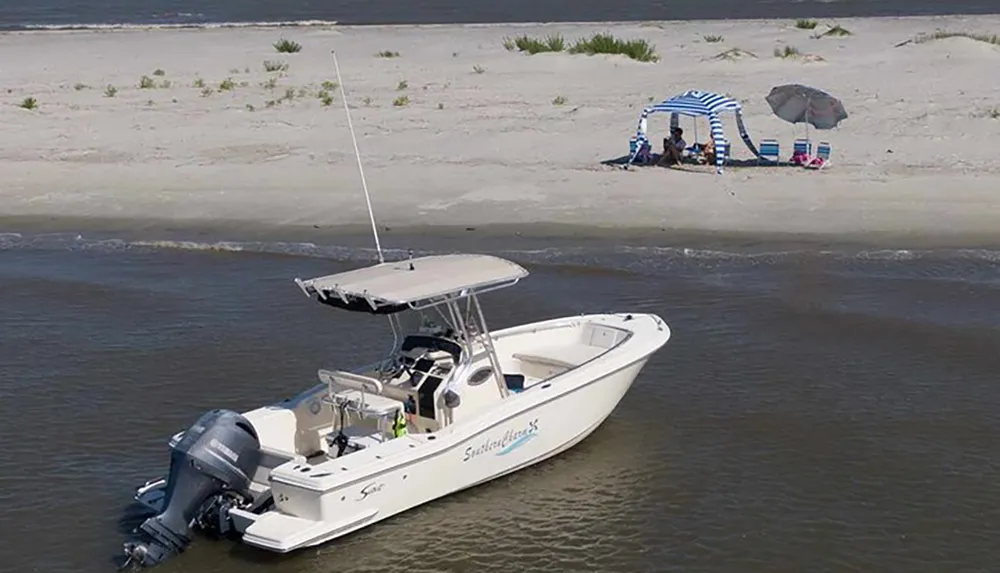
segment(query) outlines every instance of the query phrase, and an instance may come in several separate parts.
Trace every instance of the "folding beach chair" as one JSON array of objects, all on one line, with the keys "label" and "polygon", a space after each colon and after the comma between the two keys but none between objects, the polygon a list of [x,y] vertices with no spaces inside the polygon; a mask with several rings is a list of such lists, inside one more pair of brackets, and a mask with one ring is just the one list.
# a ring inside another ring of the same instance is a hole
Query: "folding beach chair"
[{"label": "folding beach chair", "polygon": [[794,141],[793,149],[793,153],[791,158],[791,162],[796,165],[805,165],[812,160],[812,148],[811,141],[804,139],[798,139]]},{"label": "folding beach chair", "polygon": [[827,142],[818,142],[816,157],[804,166],[809,169],[821,169],[829,165],[831,152],[831,145]]},{"label": "folding beach chair", "polygon": [[638,138],[634,136],[630,138],[629,147],[629,156],[635,164],[643,165],[648,163],[651,159],[651,146],[647,138]]},{"label": "folding beach chair", "polygon": [[765,139],[760,141],[758,163],[759,164],[765,161],[773,163],[778,163],[780,160],[780,147],[779,142],[775,139]]}]

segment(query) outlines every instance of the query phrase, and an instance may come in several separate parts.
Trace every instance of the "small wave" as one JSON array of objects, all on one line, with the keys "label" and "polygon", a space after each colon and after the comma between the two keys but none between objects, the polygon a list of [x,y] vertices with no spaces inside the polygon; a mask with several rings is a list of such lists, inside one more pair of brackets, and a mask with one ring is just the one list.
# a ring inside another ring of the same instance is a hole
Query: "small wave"
[{"label": "small wave", "polygon": [[[610,255],[649,260],[668,260],[741,261],[751,264],[769,264],[799,257],[820,257],[835,260],[874,261],[903,261],[947,258],[1000,263],[1000,251],[987,249],[892,249],[849,251],[796,249],[763,251],[733,251],[664,246],[636,246],[609,243],[601,246],[560,246],[533,248],[489,248],[490,252],[536,264],[572,261]],[[160,239],[91,238],[75,233],[54,233],[31,235],[16,233],[0,233],[0,250],[21,249],[113,250],[136,249],[165,249],[267,254],[353,260],[373,260],[376,255],[374,248],[362,246],[322,245],[313,242],[263,241],[203,241]],[[386,259],[392,260],[438,253],[454,249],[427,247],[407,249],[382,248]]]},{"label": "small wave", "polygon": [[240,28],[304,28],[329,27],[337,25],[338,21],[324,20],[290,20],[288,21],[265,21],[197,22],[142,23],[50,24],[27,24],[2,28],[13,31],[95,31],[170,29],[217,29]]}]

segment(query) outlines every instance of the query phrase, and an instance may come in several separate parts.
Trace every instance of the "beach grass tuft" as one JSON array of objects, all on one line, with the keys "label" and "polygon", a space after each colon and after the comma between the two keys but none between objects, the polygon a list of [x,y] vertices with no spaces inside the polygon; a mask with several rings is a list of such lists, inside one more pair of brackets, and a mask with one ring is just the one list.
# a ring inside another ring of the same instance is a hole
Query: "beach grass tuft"
[{"label": "beach grass tuft", "polygon": [[402,80],[398,82],[396,89],[398,91],[402,91],[408,88],[408,83],[406,80]]},{"label": "beach grass tuft", "polygon": [[233,90],[235,88],[235,84],[231,78],[225,78],[220,84],[218,89],[220,92]]},{"label": "beach grass tuft", "polygon": [[795,22],[795,27],[799,29],[810,30],[815,29],[818,24],[817,20],[805,19],[800,19]]},{"label": "beach grass tuft", "polygon": [[782,48],[778,47],[774,48],[774,56],[781,58],[788,58],[797,57],[801,55],[801,53],[795,46],[787,45]]},{"label": "beach grass tuft", "polygon": [[477,74],[481,74],[485,73],[486,69],[483,67],[479,65],[474,65],[473,67],[473,71]]},{"label": "beach grass tuft", "polygon": [[841,37],[850,36],[854,34],[847,29],[843,27],[839,25],[830,26],[828,30],[820,34],[813,35],[814,38],[831,37]]},{"label": "beach grass tuft", "polygon": [[398,107],[403,107],[407,106],[410,102],[409,97],[405,95],[401,95],[394,99],[393,106]]},{"label": "beach grass tuft", "polygon": [[85,89],[89,89],[87,88],[90,87],[85,84],[81,83],[76,83],[74,86],[74,90],[77,91],[81,91]]},{"label": "beach grass tuft", "polygon": [[140,78],[138,85],[139,89],[150,89],[155,88],[155,83],[153,79],[148,76],[144,75]]},{"label": "beach grass tuft", "polygon": [[339,86],[337,82],[329,80],[324,80],[321,84],[322,89],[326,91],[332,91],[336,90]]},{"label": "beach grass tuft", "polygon": [[720,35],[706,35],[702,38],[708,43],[720,43],[724,41],[724,37]]},{"label": "beach grass tuft", "polygon": [[377,53],[376,56],[382,58],[396,58],[400,57],[400,53],[397,51],[384,50]]},{"label": "beach grass tuft", "polygon": [[152,72],[153,77],[154,76],[158,76],[160,77],[165,76],[165,71],[162,69],[157,69]]},{"label": "beach grass tuft", "polygon": [[330,93],[326,90],[321,90],[318,94],[318,98],[323,106],[326,107],[330,106],[333,102],[333,99]]},{"label": "beach grass tuft", "polygon": [[261,83],[261,87],[265,89],[272,90],[277,86],[277,78],[272,77],[267,80]]},{"label": "beach grass tuft", "polygon": [[525,52],[531,55],[539,53],[554,52],[562,52],[565,48],[565,40],[560,34],[552,34],[543,39],[536,38],[525,35],[504,38],[503,43],[504,47],[509,51],[515,51]]},{"label": "beach grass tuft", "polygon": [[601,54],[620,54],[640,62],[657,62],[659,58],[655,52],[655,47],[644,39],[622,40],[606,33],[597,33],[589,38],[577,40],[569,49],[569,53],[590,55]]},{"label": "beach grass tuft", "polygon": [[728,50],[721,52],[713,57],[713,59],[732,61],[736,61],[745,57],[757,58],[756,54],[740,48],[735,47]]},{"label": "beach grass tuft", "polygon": [[561,95],[558,95],[553,99],[552,104],[558,106],[564,105],[568,102],[567,98]]},{"label": "beach grass tuft", "polygon": [[36,98],[30,96],[23,99],[18,105],[23,109],[30,110],[34,110],[38,108],[38,102]]},{"label": "beach grass tuft", "polygon": [[300,43],[283,38],[282,37],[279,41],[274,43],[273,46],[278,53],[298,53],[303,49]]},{"label": "beach grass tuft", "polygon": [[959,32],[943,30],[938,30],[932,33],[925,33],[917,36],[911,40],[915,43],[925,43],[931,41],[958,37],[970,39],[994,45],[1000,45],[1000,35],[994,34],[985,34],[965,32]]},{"label": "beach grass tuft", "polygon": [[105,97],[112,98],[117,95],[118,90],[115,86],[111,85],[107,85],[104,91]]},{"label": "beach grass tuft", "polygon": [[286,62],[266,60],[263,63],[263,67],[266,72],[286,72],[289,68],[289,64]]}]

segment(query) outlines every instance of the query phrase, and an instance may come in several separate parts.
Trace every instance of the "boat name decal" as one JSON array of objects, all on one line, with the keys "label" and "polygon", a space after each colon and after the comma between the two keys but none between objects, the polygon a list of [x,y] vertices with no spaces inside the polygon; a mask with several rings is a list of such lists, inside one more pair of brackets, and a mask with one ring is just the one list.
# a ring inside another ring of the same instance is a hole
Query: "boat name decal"
[{"label": "boat name decal", "polygon": [[361,496],[355,500],[360,501],[365,499],[369,496],[380,491],[384,488],[384,484],[376,483],[371,483],[362,488],[360,492]]},{"label": "boat name decal", "polygon": [[537,435],[538,429],[538,419],[531,420],[525,427],[517,429],[509,429],[502,434],[499,438],[489,438],[477,446],[470,446],[465,449],[463,463],[484,454],[496,451],[495,455],[500,456],[506,455],[522,445]]}]

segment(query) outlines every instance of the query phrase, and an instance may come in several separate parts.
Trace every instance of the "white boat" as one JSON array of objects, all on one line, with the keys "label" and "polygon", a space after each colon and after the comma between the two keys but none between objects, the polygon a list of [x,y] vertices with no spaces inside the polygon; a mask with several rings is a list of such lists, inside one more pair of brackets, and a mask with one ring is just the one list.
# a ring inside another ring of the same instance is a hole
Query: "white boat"
[{"label": "white boat", "polygon": [[[185,548],[191,537],[187,524],[236,535],[246,544],[281,553],[316,546],[438,498],[503,476],[561,453],[587,437],[611,414],[652,354],[669,341],[670,329],[654,314],[595,314],[552,319],[489,332],[477,297],[484,292],[514,285],[529,273],[521,266],[500,258],[483,255],[443,255],[392,262],[298,282],[303,291],[323,303],[349,311],[388,315],[396,339],[389,355],[378,363],[351,370],[318,370],[318,384],[288,400],[240,414],[219,410],[207,413],[191,429],[173,436],[171,476],[142,486],[135,499],[157,514],[140,527],[144,539],[126,544],[126,552],[135,562],[152,565]],[[421,317],[421,328],[407,330],[401,316],[409,311]],[[406,434],[392,431],[399,415],[406,420]]]},{"label": "white boat", "polygon": [[[613,411],[653,353],[667,343],[671,329],[654,314],[609,313],[556,318],[490,332],[478,299],[483,293],[515,285],[529,273],[521,266],[494,256],[457,254],[407,259],[296,282],[309,297],[345,311],[387,316],[394,337],[391,352],[377,363],[346,370],[320,369],[317,383],[295,397],[240,414],[226,409],[207,412],[189,429],[172,437],[170,474],[139,487],[134,498],[155,514],[136,529],[137,538],[125,543],[126,564],[153,566],[187,547],[196,528],[236,536],[245,544],[280,553],[319,545],[428,502],[536,464],[569,449],[592,433]],[[406,326],[406,317],[418,318],[417,326]]]}]

